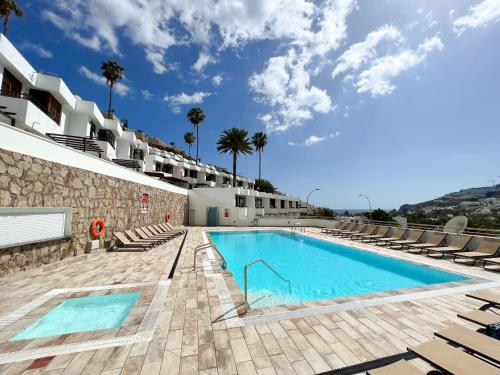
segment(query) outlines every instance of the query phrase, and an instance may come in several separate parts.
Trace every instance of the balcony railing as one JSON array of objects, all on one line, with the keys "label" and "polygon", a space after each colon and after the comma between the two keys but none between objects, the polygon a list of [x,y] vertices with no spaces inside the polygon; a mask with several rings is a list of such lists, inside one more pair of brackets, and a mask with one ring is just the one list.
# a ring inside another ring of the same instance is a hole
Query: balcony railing
[{"label": "balcony railing", "polygon": [[102,141],[104,141],[110,144],[113,149],[115,149],[115,137],[111,130],[105,129],[99,129],[98,131],[97,140]]},{"label": "balcony railing", "polygon": [[0,90],[0,95],[3,96],[27,100],[29,101],[37,107],[56,123],[59,124],[58,120],[57,115],[53,114],[49,112],[48,108],[43,105],[31,95],[28,93],[18,93],[10,91],[4,90]]}]

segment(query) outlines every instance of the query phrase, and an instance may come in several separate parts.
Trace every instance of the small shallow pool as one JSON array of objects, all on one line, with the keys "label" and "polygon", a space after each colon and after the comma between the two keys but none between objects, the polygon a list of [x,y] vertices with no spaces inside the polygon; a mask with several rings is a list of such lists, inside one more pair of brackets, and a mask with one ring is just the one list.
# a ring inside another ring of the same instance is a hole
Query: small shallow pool
[{"label": "small shallow pool", "polygon": [[291,282],[291,293],[287,292],[289,286],[263,265],[258,263],[248,269],[248,279],[249,301],[253,307],[260,307],[363,294],[465,280],[463,276],[373,253],[298,234],[291,234],[286,230],[262,231],[234,231],[209,233],[217,247],[227,261],[228,267],[233,274],[240,289],[244,291],[244,280],[243,269],[246,264],[260,257]]},{"label": "small shallow pool", "polygon": [[115,294],[99,296],[94,296],[75,298],[68,298],[41,318],[11,339],[11,341],[30,339],[80,332],[85,332],[103,329],[115,328],[120,326],[139,297],[140,292]]}]

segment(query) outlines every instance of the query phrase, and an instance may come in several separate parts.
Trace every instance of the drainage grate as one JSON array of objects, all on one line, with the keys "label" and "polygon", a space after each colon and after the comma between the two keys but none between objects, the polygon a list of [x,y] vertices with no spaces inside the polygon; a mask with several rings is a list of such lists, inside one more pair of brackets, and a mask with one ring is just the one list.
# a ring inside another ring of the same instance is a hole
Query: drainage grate
[{"label": "drainage grate", "polygon": [[172,279],[174,275],[176,267],[177,267],[178,261],[180,257],[188,232],[188,230],[187,229],[183,239],[173,264],[169,274],[168,277],[168,279]]},{"label": "drainage grate", "polygon": [[389,365],[400,360],[408,360],[415,359],[416,355],[411,352],[406,352],[398,354],[389,356],[358,364],[346,367],[325,372],[324,372],[319,375],[351,375],[361,373],[377,368]]}]

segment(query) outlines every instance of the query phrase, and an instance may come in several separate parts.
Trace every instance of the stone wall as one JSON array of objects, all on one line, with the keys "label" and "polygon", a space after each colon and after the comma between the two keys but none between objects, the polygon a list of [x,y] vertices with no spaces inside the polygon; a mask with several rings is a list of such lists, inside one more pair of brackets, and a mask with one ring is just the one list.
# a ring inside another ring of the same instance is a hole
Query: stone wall
[{"label": "stone wall", "polygon": [[[171,216],[173,226],[187,224],[187,196],[76,168],[0,149],[0,206],[7,207],[69,207],[73,208],[72,225],[72,239],[68,241],[55,241],[9,248],[0,250],[0,277],[23,270],[40,266],[83,253],[90,239],[89,230],[91,221],[95,218],[101,217],[105,219],[107,230],[100,242],[101,247],[108,247],[112,238],[112,232],[165,221],[167,211]],[[144,193],[149,193],[151,197],[148,214],[140,214],[140,196]]]}]

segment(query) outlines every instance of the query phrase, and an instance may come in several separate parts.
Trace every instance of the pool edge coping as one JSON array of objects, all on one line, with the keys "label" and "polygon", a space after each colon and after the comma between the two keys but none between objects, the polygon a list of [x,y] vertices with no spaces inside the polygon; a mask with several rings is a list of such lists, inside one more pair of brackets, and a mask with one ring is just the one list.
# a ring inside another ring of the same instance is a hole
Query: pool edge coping
[{"label": "pool edge coping", "polygon": [[[484,275],[478,276],[474,270],[470,273],[464,270],[451,270],[447,267],[442,267],[419,262],[414,256],[419,255],[404,252],[388,253],[378,250],[376,246],[365,243],[358,243],[351,241],[335,241],[337,238],[325,238],[315,233],[300,233],[308,237],[333,243],[338,245],[352,247],[361,251],[368,251],[377,255],[391,258],[425,267],[433,268],[446,272],[461,275],[481,282],[468,285],[464,285],[412,292],[408,292],[392,296],[369,298],[338,303],[334,302],[335,298],[316,300],[307,302],[317,302],[322,301],[328,303],[320,306],[307,307],[284,311],[259,313],[255,315],[239,316],[240,321],[238,325],[252,325],[266,323],[278,320],[285,320],[317,315],[339,311],[343,311],[358,308],[374,306],[397,302],[402,302],[470,291],[492,288],[500,286],[500,279],[494,280]],[[238,228],[231,227],[218,230],[204,228],[201,232],[204,245],[210,243],[216,247],[216,243],[208,241],[209,232],[228,232],[269,230],[288,232],[284,227],[270,227],[254,228],[250,227]],[[283,304],[272,306],[272,308],[289,307],[297,306],[299,304]],[[211,253],[210,259],[215,259],[211,247],[206,250]],[[416,289],[421,287],[409,288],[393,289],[393,291],[408,289]],[[439,259],[424,257],[434,263]],[[400,256],[399,254],[409,254],[410,258]],[[370,296],[377,292],[361,295]],[[231,271],[230,277],[235,278]],[[455,265],[460,268],[465,265]],[[339,299],[350,297],[339,297]]]}]

